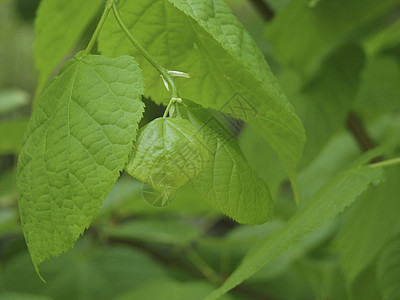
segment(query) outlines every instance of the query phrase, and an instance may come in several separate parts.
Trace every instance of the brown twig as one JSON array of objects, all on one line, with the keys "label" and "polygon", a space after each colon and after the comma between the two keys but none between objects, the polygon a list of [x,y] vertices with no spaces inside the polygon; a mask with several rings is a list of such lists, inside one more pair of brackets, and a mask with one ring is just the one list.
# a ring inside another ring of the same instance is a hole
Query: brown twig
[{"label": "brown twig", "polygon": [[258,11],[265,21],[270,21],[274,16],[274,12],[270,6],[263,0],[250,0],[250,1],[252,4]]},{"label": "brown twig", "polygon": [[[368,134],[364,127],[364,126],[361,121],[354,112],[350,112],[347,117],[346,124],[347,127],[350,132],[357,142],[359,146],[363,152],[367,152],[375,147],[375,145],[371,138]],[[378,162],[382,160],[382,157],[376,157],[370,162],[374,163]]]}]

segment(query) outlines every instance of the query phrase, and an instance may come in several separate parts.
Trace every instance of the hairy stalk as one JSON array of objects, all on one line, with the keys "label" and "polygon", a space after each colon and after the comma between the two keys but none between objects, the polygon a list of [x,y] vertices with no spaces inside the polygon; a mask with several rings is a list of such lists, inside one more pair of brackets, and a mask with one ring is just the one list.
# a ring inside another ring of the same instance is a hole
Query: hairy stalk
[{"label": "hairy stalk", "polygon": [[107,1],[105,9],[98,24],[94,33],[91,38],[87,47],[83,55],[89,55],[94,45],[98,38],[100,32],[105,22],[112,7],[112,1]]},{"label": "hairy stalk", "polygon": [[172,97],[164,113],[163,117],[167,116],[170,109],[175,102],[180,102],[181,100],[176,86],[172,78],[169,74],[167,69],[161,66],[147,51],[135,38],[130,32],[123,20],[120,13],[116,0],[110,0],[115,17],[120,27],[128,39],[135,47],[141,54],[160,74],[165,80],[168,84],[171,89]]}]

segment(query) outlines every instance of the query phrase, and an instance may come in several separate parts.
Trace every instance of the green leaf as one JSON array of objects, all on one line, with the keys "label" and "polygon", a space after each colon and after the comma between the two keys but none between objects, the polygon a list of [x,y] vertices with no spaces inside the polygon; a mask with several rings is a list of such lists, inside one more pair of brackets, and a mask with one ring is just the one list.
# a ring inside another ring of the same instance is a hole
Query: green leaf
[{"label": "green leaf", "polygon": [[5,238],[8,236],[15,234],[19,234],[20,232],[20,225],[19,220],[18,213],[17,209],[13,209],[1,207],[3,208],[0,211],[0,238]]},{"label": "green leaf", "polygon": [[[120,4],[121,13],[131,32],[160,64],[171,70],[178,70],[188,72],[192,79],[177,82],[182,97],[190,99],[206,107],[222,111],[252,124],[269,142],[284,164],[296,189],[295,171],[305,142],[305,134],[301,123],[283,93],[264,58],[254,42],[231,12],[223,0],[182,1],[174,0],[153,0],[131,1],[122,0]],[[144,71],[147,89],[146,94],[159,101],[168,96],[157,72],[142,58],[120,31],[114,17],[109,17],[99,39],[99,49],[106,55],[117,56],[123,53],[129,53],[137,57]]]},{"label": "green leaf", "polygon": [[[149,283],[124,294],[117,298],[117,300],[143,299],[162,300],[185,300],[189,299],[194,300],[199,300],[204,299],[205,296],[213,290],[213,285],[210,284],[204,281],[191,281],[179,282],[175,280],[171,279],[162,279],[164,280],[159,280]],[[225,300],[232,299],[226,295],[220,299]]]},{"label": "green leaf", "polygon": [[148,196],[144,199],[154,206],[164,206],[170,203],[173,199],[177,190],[191,179],[200,174],[209,159],[209,155],[196,129],[187,120],[171,118],[158,118],[147,125],[140,130],[136,144],[129,162],[126,168],[128,174],[137,179],[147,184],[151,189],[147,191]]},{"label": "green leaf", "polygon": [[35,21],[35,31],[37,36],[37,40],[35,46],[35,61],[39,74],[38,92],[40,93],[49,77],[60,62],[72,49],[78,41],[90,23],[97,14],[106,1],[102,0],[93,0],[89,1],[73,0],[63,1],[65,0],[44,0],[40,2]]},{"label": "green leaf", "polygon": [[303,121],[307,134],[307,140],[301,165],[302,167],[313,160],[331,138],[335,134],[342,130],[349,112],[356,98],[359,84],[360,73],[364,64],[364,55],[361,48],[356,45],[347,45],[336,52],[325,61],[317,77],[305,86],[302,90],[300,94],[292,97],[294,107]]},{"label": "green leaf", "polygon": [[153,243],[155,242],[181,246],[188,245],[199,237],[200,233],[199,229],[189,224],[175,220],[134,220],[136,221],[127,222],[111,228],[108,224],[104,229],[104,231],[107,236],[121,239],[134,240],[140,240]]},{"label": "green leaf", "polygon": [[[390,238],[400,232],[400,220],[398,216],[400,209],[400,204],[398,200],[398,196],[400,192],[400,187],[398,184],[398,179],[400,175],[400,169],[395,167],[387,169],[386,176],[386,181],[361,198],[351,210],[346,222],[343,226],[342,231],[338,238],[338,244],[340,248],[342,270],[349,284],[359,275],[361,271],[374,261],[381,250]],[[355,257],[354,253],[358,253]]]},{"label": "green leaf", "polygon": [[166,277],[166,271],[153,258],[138,250],[131,247],[121,246],[109,246],[97,247],[87,239],[83,238],[74,249],[51,261],[42,264],[41,270],[48,280],[45,285],[36,277],[33,269],[30,265],[29,253],[23,252],[7,260],[4,265],[2,282],[4,282],[4,291],[15,291],[43,295],[63,300],[76,299],[91,299],[106,300],[113,299],[120,294],[155,280],[159,280]]},{"label": "green leaf", "polygon": [[99,207],[126,164],[131,151],[143,110],[143,104],[140,100],[143,90],[143,86],[140,69],[131,57],[126,56],[114,59],[89,55],[82,58],[74,58],[66,63],[59,74],[39,98],[27,128],[25,139],[18,162],[18,182],[19,204],[24,234],[33,262],[36,267],[43,261],[52,256],[56,256],[72,247],[79,236],[91,223]]},{"label": "green leaf", "polygon": [[20,119],[22,120],[17,120],[0,122],[0,154],[11,154],[19,152],[22,144],[24,134],[28,121],[29,120],[24,119]]},{"label": "green leaf", "polygon": [[0,300],[51,300],[54,298],[45,297],[47,296],[38,295],[34,295],[25,293],[15,292],[8,292],[0,294]]},{"label": "green leaf", "polygon": [[381,170],[375,169],[369,167],[355,166],[341,173],[328,183],[313,197],[280,229],[251,249],[244,259],[241,264],[220,288],[213,292],[207,299],[216,299],[248,278],[266,264],[271,261],[301,239],[335,217],[354,201],[354,199],[366,189],[370,183],[375,183],[381,179],[382,175]]},{"label": "green leaf", "polygon": [[116,216],[123,219],[128,218],[133,215],[154,216],[164,217],[168,218],[172,216],[180,217],[183,215],[193,217],[197,217],[201,215],[213,216],[218,215],[202,197],[198,192],[196,192],[190,183],[186,184],[180,188],[177,192],[174,202],[170,205],[161,209],[155,209],[143,201],[144,195],[143,183],[124,173],[117,181],[112,190],[104,201],[96,218],[98,222],[106,221],[107,225],[110,217],[112,218]]},{"label": "green leaf", "polygon": [[375,55],[384,50],[389,49],[395,48],[396,46],[400,44],[400,19],[397,20],[390,24],[391,25],[384,24],[383,28],[381,28],[363,41],[363,45],[367,53],[371,55]]},{"label": "green leaf", "polygon": [[256,174],[265,182],[267,182],[273,197],[276,195],[283,180],[287,178],[287,175],[278,157],[267,141],[263,140],[259,132],[251,126],[245,126],[240,133],[238,143],[246,158]]},{"label": "green leaf", "polygon": [[377,19],[390,12],[400,2],[397,0],[384,0],[380,1],[370,0],[356,0],[350,1],[346,0],[326,1],[319,2],[317,6],[313,8],[309,8],[309,0],[292,0],[284,8],[273,20],[267,29],[267,35],[272,44],[274,57],[281,63],[287,66],[294,68],[307,76],[313,75],[319,68],[322,61],[336,49],[356,36],[361,34],[364,29]]},{"label": "green leaf", "polygon": [[371,265],[365,270],[360,275],[355,281],[351,288],[347,290],[349,300],[383,300],[380,289],[378,285],[377,279],[376,264]]},{"label": "green leaf", "polygon": [[378,285],[380,286],[384,300],[400,299],[400,284],[399,280],[400,276],[400,234],[392,240],[387,244],[380,256],[378,262],[377,269]]},{"label": "green leaf", "polygon": [[369,59],[362,73],[362,79],[360,89],[355,102],[355,109],[364,114],[366,118],[371,117],[372,118],[378,115],[400,109],[400,84],[400,66],[397,60],[390,56],[385,56],[372,57]]},{"label": "green leaf", "polygon": [[197,136],[201,137],[206,143],[206,147],[211,155],[210,161],[199,176],[193,179],[193,183],[195,187],[214,207],[235,220],[244,224],[259,224],[264,223],[272,218],[273,212],[273,202],[268,188],[264,182],[256,175],[246,160],[237,143],[213,115],[200,106],[184,99],[184,105],[178,105],[176,109],[180,117],[189,120],[198,131]]}]

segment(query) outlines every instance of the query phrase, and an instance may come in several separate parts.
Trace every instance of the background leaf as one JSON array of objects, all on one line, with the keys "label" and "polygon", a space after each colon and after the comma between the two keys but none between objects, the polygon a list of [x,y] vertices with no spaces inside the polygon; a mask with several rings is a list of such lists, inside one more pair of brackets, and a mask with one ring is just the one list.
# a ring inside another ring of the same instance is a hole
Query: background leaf
[{"label": "background leaf", "polygon": [[[25,253],[17,255],[8,261],[4,268],[5,291],[16,291],[49,296],[55,299],[111,299],[120,293],[140,286],[150,281],[157,280],[166,276],[165,270],[144,253],[124,246],[102,247],[97,247],[85,240],[87,244],[79,243],[76,248],[54,260],[45,263],[41,266],[42,272],[48,281],[45,285],[35,276],[33,268],[31,268],[29,255]],[[30,282],[22,287],[21,282]]]},{"label": "background leaf", "polygon": [[377,267],[377,271],[378,283],[381,289],[384,300],[400,299],[400,284],[399,280],[400,276],[400,235],[398,235],[389,242],[383,250],[379,258]]},{"label": "background leaf", "polygon": [[18,153],[21,148],[24,135],[28,121],[27,119],[21,119],[23,120],[0,121],[0,154]]},{"label": "background leaf", "polygon": [[398,83],[400,80],[400,64],[395,58],[388,55],[383,55],[375,57],[371,57],[368,61],[362,73],[362,82],[354,105],[358,112],[362,113],[366,119],[371,118],[377,114],[383,114],[391,111],[400,109],[400,86]]},{"label": "background leaf", "polygon": [[[350,285],[360,273],[363,270],[376,259],[378,254],[388,241],[393,236],[400,232],[400,220],[398,217],[398,213],[400,206],[398,199],[400,188],[397,182],[400,175],[400,168],[393,167],[387,170],[386,175],[386,181],[378,187],[373,189],[367,194],[362,197],[351,209],[346,221],[338,238],[338,247],[340,248],[341,260],[341,267]],[[354,253],[359,253],[355,257]]]},{"label": "background leaf", "polygon": [[327,184],[295,214],[283,227],[268,238],[262,241],[250,250],[240,265],[221,287],[212,293],[207,299],[215,299],[222,295],[234,287],[253,274],[266,264],[299,240],[333,218],[353,202],[355,198],[365,190],[370,183],[379,181],[382,176],[381,170],[365,167],[356,166],[340,174]]},{"label": "background leaf", "polygon": [[143,110],[143,104],[140,100],[143,89],[140,70],[131,57],[126,56],[114,59],[89,55],[82,58],[75,58],[66,63],[58,76],[51,83],[39,99],[28,125],[24,143],[18,162],[18,182],[19,206],[24,234],[33,262],[36,267],[47,258],[58,255],[72,247],[79,236],[91,223],[99,207],[127,162]]},{"label": "background leaf", "polygon": [[343,129],[346,123],[346,118],[356,99],[359,82],[359,75],[364,64],[364,55],[361,48],[356,45],[349,45],[342,48],[329,57],[322,65],[322,69],[318,77],[306,84],[297,95],[292,95],[294,105],[305,126],[307,137],[307,141],[301,166],[303,166],[312,161],[333,135]]},{"label": "background leaf", "polygon": [[151,242],[164,243],[174,245],[174,244],[181,245],[188,245],[199,237],[200,233],[199,229],[189,224],[176,220],[135,220],[137,221],[127,222],[115,227],[108,227],[104,228],[105,233],[110,237],[127,239],[130,240],[141,240]]},{"label": "background leaf", "polygon": [[37,40],[35,46],[35,58],[36,66],[39,72],[38,92],[41,92],[50,75],[65,56],[70,52],[100,9],[105,4],[105,0],[93,0],[89,1],[71,0],[66,1],[62,0],[41,0],[35,23],[35,31],[37,35]]},{"label": "background leaf", "polygon": [[0,116],[11,112],[17,109],[27,105],[29,100],[29,94],[26,92],[22,90],[18,89],[10,89],[8,90],[0,91]]},{"label": "background leaf", "polygon": [[310,8],[308,4],[310,0],[292,0],[284,8],[274,19],[267,29],[267,35],[273,46],[273,53],[275,58],[282,64],[295,69],[308,78],[313,75],[319,70],[320,64],[326,57],[349,40],[361,35],[366,30],[368,25],[374,22],[399,4],[399,0],[384,0],[379,2],[372,0],[353,0],[321,1],[315,8]]},{"label": "background leaf", "polygon": [[[199,300],[203,299],[213,289],[212,285],[205,282],[199,281],[191,281],[182,283],[172,280],[168,279],[164,279],[150,283],[125,294],[117,298],[117,300],[142,299],[165,300],[184,300],[188,299]],[[231,299],[228,295],[223,295],[225,296],[220,299],[225,300]]]}]

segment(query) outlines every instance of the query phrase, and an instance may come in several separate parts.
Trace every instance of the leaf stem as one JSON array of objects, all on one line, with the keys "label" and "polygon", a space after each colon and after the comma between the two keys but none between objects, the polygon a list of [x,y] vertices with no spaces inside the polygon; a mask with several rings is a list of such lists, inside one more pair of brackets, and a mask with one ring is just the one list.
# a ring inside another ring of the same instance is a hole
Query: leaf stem
[{"label": "leaf stem", "polygon": [[82,56],[90,54],[91,51],[94,45],[105,22],[112,7],[112,1],[108,0],[106,4],[106,6],[99,22],[94,33],[91,38],[87,47],[83,55]]},{"label": "leaf stem", "polygon": [[223,281],[221,277],[215,272],[213,268],[211,268],[205,260],[197,253],[195,249],[192,249],[187,255],[188,258],[198,270],[202,273],[205,278],[214,283],[219,284]]},{"label": "leaf stem", "polygon": [[400,157],[396,158],[379,162],[368,165],[373,168],[380,168],[394,165],[399,164],[400,164]]},{"label": "leaf stem", "polygon": [[135,38],[130,32],[123,20],[120,13],[116,0],[110,0],[115,17],[120,27],[126,36],[129,40],[147,61],[156,69],[169,85],[172,93],[172,97],[167,107],[163,117],[166,117],[172,105],[176,102],[180,102],[181,100],[176,86],[172,78],[169,74],[167,69],[161,66],[139,42]]}]

